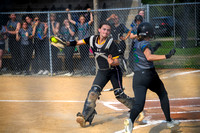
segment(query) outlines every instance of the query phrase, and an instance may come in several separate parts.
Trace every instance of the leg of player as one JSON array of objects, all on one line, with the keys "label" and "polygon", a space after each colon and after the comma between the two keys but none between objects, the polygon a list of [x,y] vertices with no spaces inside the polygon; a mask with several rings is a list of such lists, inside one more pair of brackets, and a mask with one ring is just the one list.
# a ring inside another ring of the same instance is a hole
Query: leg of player
[{"label": "leg of player", "polygon": [[79,123],[81,127],[85,127],[87,121],[88,123],[89,121],[90,126],[91,124],[95,114],[97,114],[95,109],[96,105],[96,101],[99,97],[101,90],[98,86],[92,86],[91,90],[89,92],[85,102],[84,107],[82,114],[79,112],[78,112],[76,121],[78,122],[76,123]]}]

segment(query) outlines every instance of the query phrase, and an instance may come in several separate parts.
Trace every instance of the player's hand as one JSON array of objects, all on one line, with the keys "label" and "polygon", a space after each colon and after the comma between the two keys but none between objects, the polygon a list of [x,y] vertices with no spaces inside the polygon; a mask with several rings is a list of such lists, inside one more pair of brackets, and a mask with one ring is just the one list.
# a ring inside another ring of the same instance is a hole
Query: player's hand
[{"label": "player's hand", "polygon": [[162,45],[161,44],[160,42],[156,42],[156,43],[155,47],[158,48]]},{"label": "player's hand", "polygon": [[153,48],[154,53],[161,45],[161,43],[160,42],[156,42],[155,46]]},{"label": "player's hand", "polygon": [[112,59],[112,55],[110,55],[112,54],[108,55],[108,59],[107,60],[110,65],[115,61]]},{"label": "player's hand", "polygon": [[176,53],[176,50],[173,48],[169,53],[165,55],[166,57],[166,59],[172,58],[170,57]]}]

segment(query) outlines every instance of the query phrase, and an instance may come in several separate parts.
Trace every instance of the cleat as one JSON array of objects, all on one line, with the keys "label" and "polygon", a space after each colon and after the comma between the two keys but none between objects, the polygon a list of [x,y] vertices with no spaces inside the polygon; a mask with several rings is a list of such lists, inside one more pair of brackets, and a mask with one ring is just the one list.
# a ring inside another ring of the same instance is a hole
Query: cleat
[{"label": "cleat", "polygon": [[145,116],[144,117],[144,112],[142,111],[138,116],[136,119],[138,122],[142,122]]},{"label": "cleat", "polygon": [[95,109],[92,114],[90,116],[86,121],[87,123],[88,121],[90,126],[92,122],[94,118],[94,117],[97,113]]},{"label": "cleat", "polygon": [[76,122],[80,124],[81,127],[85,127],[86,123],[86,122],[83,116],[80,112],[78,112],[76,120]]},{"label": "cleat", "polygon": [[131,119],[126,119],[125,121],[124,119],[125,132],[126,133],[132,133],[133,127],[133,125]]},{"label": "cleat", "polygon": [[167,122],[167,128],[172,128],[180,124],[181,123],[177,120],[172,119],[170,122]]}]

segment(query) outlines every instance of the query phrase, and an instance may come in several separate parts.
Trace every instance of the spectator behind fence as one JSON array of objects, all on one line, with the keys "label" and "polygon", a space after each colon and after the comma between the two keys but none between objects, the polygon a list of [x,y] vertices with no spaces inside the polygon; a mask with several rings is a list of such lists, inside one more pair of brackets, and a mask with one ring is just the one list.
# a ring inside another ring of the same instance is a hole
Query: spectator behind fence
[{"label": "spectator behind fence", "polygon": [[33,20],[32,15],[25,15],[25,21],[27,22],[28,26],[28,28],[33,28],[34,26],[34,24],[32,20],[32,18]]},{"label": "spectator behind fence", "polygon": [[5,48],[5,40],[7,39],[6,30],[5,26],[1,24],[0,25],[0,76],[2,73],[1,74],[2,64],[2,58]]},{"label": "spectator behind fence", "polygon": [[[50,13],[50,36],[55,35],[57,35],[59,31],[60,27],[60,23],[56,21],[56,14],[52,13],[51,15]],[[59,62],[58,61],[58,56],[57,58],[59,50],[55,47],[52,45],[51,46],[52,59],[53,75],[57,75],[55,74],[58,72],[58,68],[59,66],[58,67]],[[48,49],[48,46],[46,50],[46,51],[50,51]],[[46,71],[46,73],[44,72],[43,74],[49,73]],[[49,40],[46,41],[49,43]],[[49,54],[45,55],[48,56],[49,56]],[[47,46],[49,45],[45,45]]]},{"label": "spectator behind fence", "polygon": [[33,21],[34,26],[36,26],[36,32],[34,38],[34,44],[35,54],[35,58],[33,64],[33,68],[34,72],[38,74],[38,75],[42,75],[44,71],[45,67],[45,63],[44,59],[45,53],[44,51],[46,50],[45,47],[45,41],[44,39],[46,38],[47,34],[48,25],[45,23],[41,23],[39,18],[37,15],[34,19],[34,23]]},{"label": "spectator behind fence", "polygon": [[28,23],[24,21],[24,23],[23,21],[21,25],[22,27],[18,32],[17,30],[16,39],[18,41],[20,41],[21,47],[20,45],[21,61],[21,67],[24,75],[29,75],[31,74],[29,70],[30,69],[30,65],[32,57],[33,48],[32,39],[35,35],[36,27],[32,28],[28,27]]},{"label": "spectator behind fence", "polygon": [[[131,32],[130,31],[124,24],[120,23],[119,22],[119,18],[116,14],[112,14],[111,16],[106,19],[106,21],[110,21],[108,20],[112,19],[114,23],[110,25],[112,26],[111,30],[111,34],[113,38],[113,39],[116,43],[118,47],[121,51],[121,52],[124,56],[125,48],[126,50],[126,45],[124,40],[126,40],[129,36]],[[124,39],[123,34],[126,33],[127,33],[126,37]]]},{"label": "spectator behind fence", "polygon": [[133,20],[134,24],[133,27],[131,27],[132,30],[130,35],[130,39],[132,39],[132,43],[130,48],[128,60],[129,64],[129,68],[131,69],[131,73],[126,76],[129,77],[133,76],[134,72],[133,71],[133,62],[134,60],[132,55],[134,51],[133,52],[135,42],[137,41],[137,29],[139,25],[139,24],[143,22],[143,17],[140,15],[136,15],[134,21]]},{"label": "spectator behind fence", "polygon": [[[142,22],[145,22],[145,13],[144,9],[139,9],[138,11],[138,15],[142,16],[143,20]],[[135,20],[133,20],[133,21],[130,26],[132,27],[130,28],[132,28],[136,26],[137,24],[136,25]],[[132,30],[133,29],[131,29],[131,30]]]},{"label": "spectator behind fence", "polygon": [[[65,47],[63,51],[65,54],[65,64],[68,71],[65,75],[66,76],[72,76],[74,73],[74,68],[73,55],[75,48],[76,47]],[[73,26],[71,25],[70,24],[68,19],[65,19],[63,23],[64,24],[61,28],[60,33],[65,40],[67,41],[74,40],[75,31]]]},{"label": "spectator behind fence", "polygon": [[20,28],[20,23],[16,20],[16,16],[13,12],[9,17],[10,19],[7,23],[7,27],[6,27],[8,35],[8,41],[9,51],[12,57],[11,60],[12,63],[11,64],[12,74],[21,74],[20,69],[21,69],[20,66],[20,58],[21,60],[20,53],[20,47],[19,42],[16,41],[16,34],[17,32]]},{"label": "spectator behind fence", "polygon": [[[78,31],[77,35],[79,40],[89,37],[89,24],[90,26],[93,22],[93,16],[91,11],[90,13],[90,20],[89,22],[85,22],[85,18],[82,14],[79,18],[79,22],[77,22],[71,19],[71,15],[72,14],[68,13],[68,18],[70,22],[76,26],[77,26]],[[82,73],[83,75],[87,75],[90,74],[90,68],[92,67],[89,67],[89,45],[81,45],[80,47],[79,45],[81,59],[82,69]],[[89,9],[91,8],[87,9],[89,11],[92,9]],[[69,9],[66,9],[66,11],[69,11]]]},{"label": "spectator behind fence", "polygon": [[[126,48],[126,44],[125,41],[129,36],[131,32],[124,24],[120,23],[119,22],[119,18],[116,14],[112,14],[111,16],[106,19],[106,21],[108,21],[112,19],[114,23],[110,25],[112,26],[111,30],[111,34],[115,43],[116,43],[120,53],[121,53],[119,60],[120,62],[120,66],[122,70],[122,74],[123,73],[127,71],[127,66],[126,61],[124,57],[124,53]],[[123,34],[126,33],[127,33],[126,37],[124,39]]]}]

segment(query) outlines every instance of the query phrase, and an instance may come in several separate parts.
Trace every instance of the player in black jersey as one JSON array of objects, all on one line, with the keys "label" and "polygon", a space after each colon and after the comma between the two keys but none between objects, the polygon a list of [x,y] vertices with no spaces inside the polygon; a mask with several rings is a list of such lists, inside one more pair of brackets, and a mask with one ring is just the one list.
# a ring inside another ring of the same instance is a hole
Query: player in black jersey
[{"label": "player in black jersey", "polygon": [[[99,97],[104,87],[108,82],[109,81],[111,81],[116,99],[130,109],[131,109],[134,103],[134,98],[131,98],[126,95],[123,90],[122,81],[122,74],[121,70],[119,66],[119,60],[118,60],[120,53],[117,47],[117,46],[113,40],[113,38],[109,37],[109,36],[111,32],[111,27],[109,23],[105,22],[100,25],[98,30],[100,34],[101,35],[94,35],[84,39],[77,41],[73,41],[67,42],[62,40],[58,38],[58,42],[55,43],[51,42],[52,44],[53,45],[59,48],[64,48],[64,46],[69,46],[82,45],[89,44],[94,54],[96,65],[97,73],[87,97],[84,106],[82,113],[78,112],[76,121],[82,126],[80,127],[84,127],[87,121],[91,124],[91,123],[96,113],[95,106],[96,108],[96,101]],[[59,43],[63,43],[60,46]],[[143,120],[139,118],[138,118],[138,120]]]},{"label": "player in black jersey", "polygon": [[112,84],[114,89],[114,93],[116,97],[116,99],[122,103],[131,110],[134,100],[134,99],[129,97],[123,92],[122,85],[122,75],[121,70],[119,66],[119,61],[118,59],[120,54],[118,49],[112,38],[109,37],[109,36],[111,32],[111,27],[109,23],[106,22],[101,24],[98,30],[100,34],[101,35],[94,35],[85,39],[80,40],[78,41],[70,42],[70,45],[80,45],[89,44],[94,54],[96,65],[97,73],[87,97],[84,106],[82,113],[78,113],[76,121],[83,127],[85,126],[86,122],[87,122],[91,123],[96,113],[95,107],[96,105],[96,101],[99,97],[104,87],[110,80]]},{"label": "player in black jersey", "polygon": [[176,50],[172,49],[168,54],[164,55],[156,55],[152,53],[156,50],[151,46],[150,42],[150,39],[154,37],[154,32],[153,28],[151,24],[146,22],[142,22],[138,27],[137,31],[138,41],[135,42],[133,55],[132,55],[134,59],[134,70],[133,85],[133,89],[135,96],[135,102],[131,110],[130,117],[130,119],[126,119],[124,122],[125,126],[125,132],[128,133],[132,133],[133,125],[134,122],[137,117],[141,111],[143,111],[144,106],[146,97],[146,93],[148,88],[157,94],[160,100],[161,106],[162,109],[166,118],[168,128],[171,128],[178,124],[179,124],[179,122],[170,118],[170,109],[169,104],[168,95],[163,83],[160,79],[154,67],[153,61],[162,60],[166,59],[171,58],[171,56],[175,54]]}]

